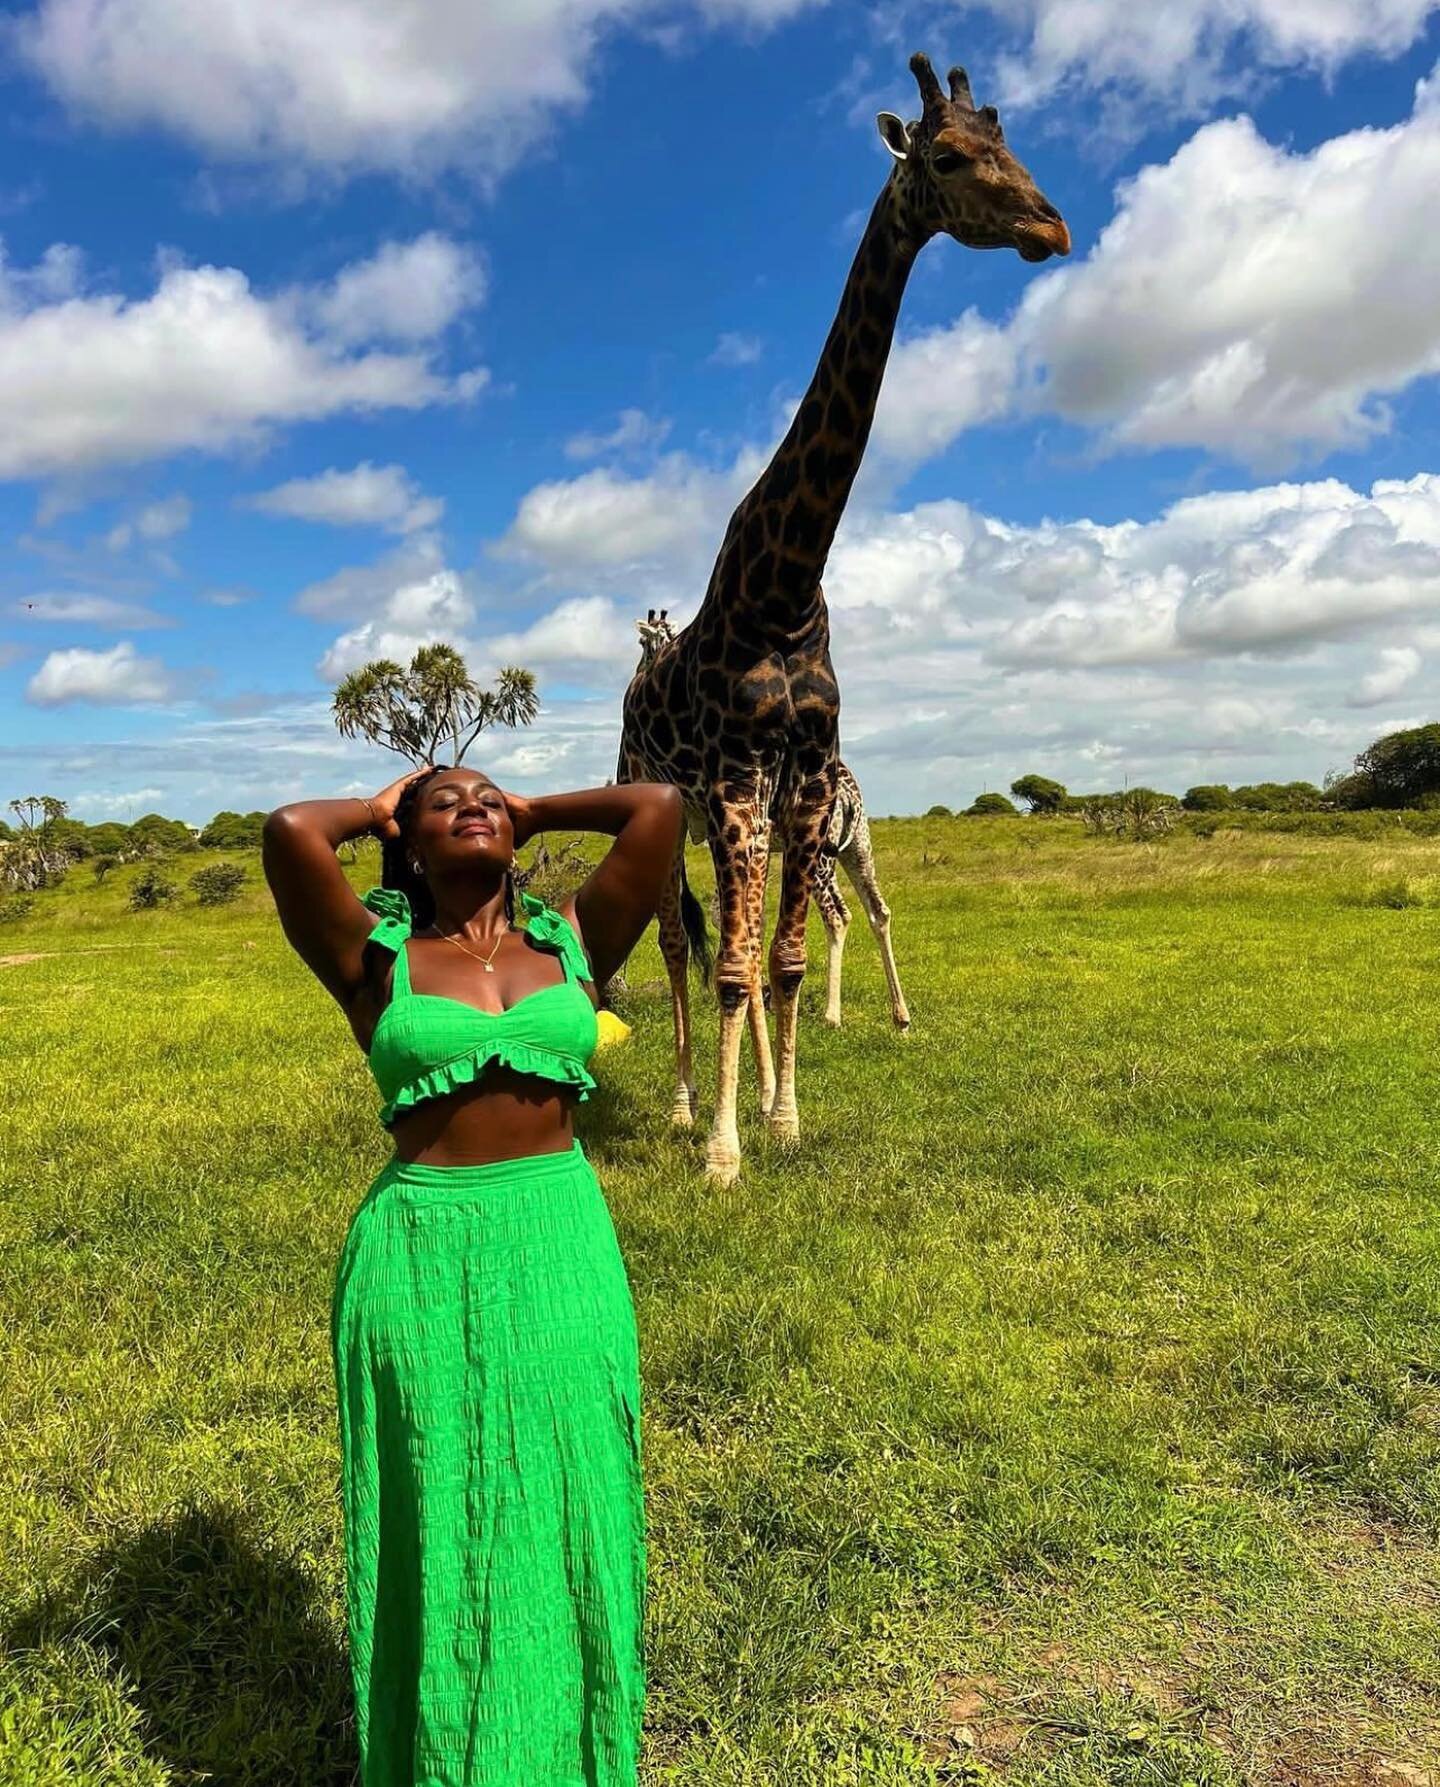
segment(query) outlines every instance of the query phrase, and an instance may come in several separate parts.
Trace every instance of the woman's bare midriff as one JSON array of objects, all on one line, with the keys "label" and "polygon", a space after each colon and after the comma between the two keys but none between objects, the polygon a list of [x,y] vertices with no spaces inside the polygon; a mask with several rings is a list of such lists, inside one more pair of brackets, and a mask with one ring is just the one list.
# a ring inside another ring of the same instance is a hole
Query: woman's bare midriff
[{"label": "woman's bare midriff", "polygon": [[487,1069],[481,1082],[423,1103],[400,1115],[391,1127],[397,1157],[405,1163],[441,1166],[473,1166],[565,1151],[573,1146],[575,1094],[562,1086],[498,1066]]}]

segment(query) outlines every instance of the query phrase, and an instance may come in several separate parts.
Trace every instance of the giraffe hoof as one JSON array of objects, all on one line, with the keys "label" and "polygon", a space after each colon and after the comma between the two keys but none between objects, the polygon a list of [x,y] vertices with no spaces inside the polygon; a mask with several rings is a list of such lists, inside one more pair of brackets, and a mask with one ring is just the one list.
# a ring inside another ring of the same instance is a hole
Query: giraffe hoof
[{"label": "giraffe hoof", "polygon": [[766,1116],[767,1127],[772,1138],[780,1143],[789,1144],[798,1143],[800,1136],[800,1128],[798,1111],[777,1111],[772,1109]]},{"label": "giraffe hoof", "polygon": [[705,1175],[708,1182],[716,1188],[730,1187],[738,1180],[740,1173],[740,1158],[738,1153],[725,1154],[712,1147],[707,1156]]},{"label": "giraffe hoof", "polygon": [[824,1017],[823,1022],[828,1028],[838,1029],[842,1027],[842,1019],[839,1013],[832,1014],[827,1012]]}]

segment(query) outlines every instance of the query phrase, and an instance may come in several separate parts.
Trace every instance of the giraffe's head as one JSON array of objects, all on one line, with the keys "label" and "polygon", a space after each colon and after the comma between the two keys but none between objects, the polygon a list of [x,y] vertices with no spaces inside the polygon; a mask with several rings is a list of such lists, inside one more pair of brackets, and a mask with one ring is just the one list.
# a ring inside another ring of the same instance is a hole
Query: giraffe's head
[{"label": "giraffe's head", "polygon": [[1013,247],[1027,261],[1038,262],[1070,251],[1070,234],[1058,211],[1042,196],[1031,175],[1007,147],[994,106],[975,107],[965,70],[951,68],[947,99],[927,57],[917,53],[909,63],[919,85],[923,117],[907,123],[894,113],[880,113],[877,121],[882,141],[898,163],[894,178],[921,234],[947,233],[965,246],[979,249]]},{"label": "giraffe's head", "polygon": [[641,669],[647,668],[663,648],[675,635],[673,626],[668,620],[668,610],[650,608],[646,618],[636,623],[641,642]]}]

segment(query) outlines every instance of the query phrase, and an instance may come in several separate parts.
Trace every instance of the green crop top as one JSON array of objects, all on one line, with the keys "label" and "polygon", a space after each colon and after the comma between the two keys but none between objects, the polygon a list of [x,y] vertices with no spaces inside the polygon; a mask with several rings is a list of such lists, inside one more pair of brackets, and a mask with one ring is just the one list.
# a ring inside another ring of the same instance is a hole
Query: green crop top
[{"label": "green crop top", "polygon": [[374,1029],[368,1061],[384,1102],[379,1121],[388,1127],[398,1115],[428,1099],[448,1094],[478,1081],[492,1063],[576,1088],[582,1101],[596,1084],[586,1067],[599,1042],[596,1010],[579,982],[593,978],[580,940],[568,921],[536,897],[520,892],[526,932],[540,946],[554,950],[561,962],[564,980],[527,995],[502,1013],[490,1013],[451,997],[414,993],[410,984],[406,943],[412,932],[412,913],[406,896],[398,890],[374,887],[361,902],[381,919],[367,939],[394,954],[391,996]]}]

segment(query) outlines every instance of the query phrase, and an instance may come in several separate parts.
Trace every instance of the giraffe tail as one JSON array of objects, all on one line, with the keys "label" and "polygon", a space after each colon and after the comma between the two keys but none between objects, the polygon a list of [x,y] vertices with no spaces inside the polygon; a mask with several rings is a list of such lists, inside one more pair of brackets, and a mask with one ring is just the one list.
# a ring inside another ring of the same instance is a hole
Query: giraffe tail
[{"label": "giraffe tail", "polygon": [[690,888],[682,860],[680,871],[680,914],[693,961],[698,968],[703,981],[708,984],[714,968],[713,947],[703,907]]}]

